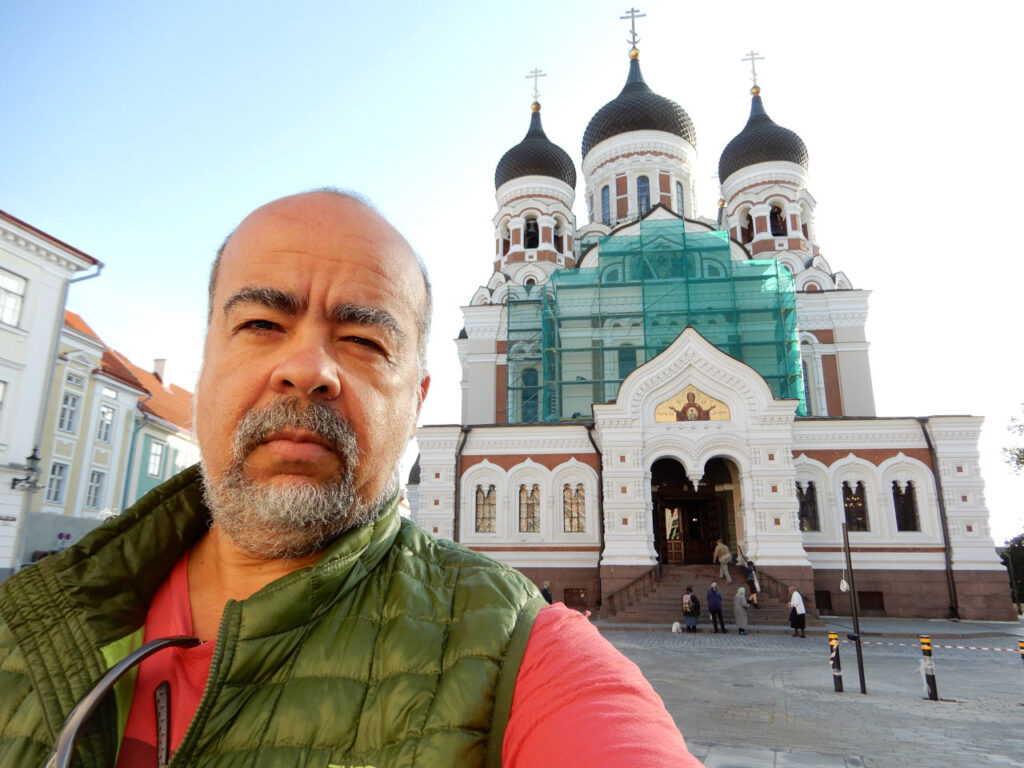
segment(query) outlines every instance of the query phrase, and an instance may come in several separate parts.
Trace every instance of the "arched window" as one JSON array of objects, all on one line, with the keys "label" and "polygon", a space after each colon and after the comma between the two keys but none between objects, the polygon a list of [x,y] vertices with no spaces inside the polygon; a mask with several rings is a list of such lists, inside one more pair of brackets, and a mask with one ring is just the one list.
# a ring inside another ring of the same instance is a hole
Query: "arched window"
[{"label": "arched window", "polygon": [[855,486],[851,486],[849,481],[844,481],[842,486],[845,517],[849,532],[869,532],[868,515],[865,487],[863,481],[858,481]]},{"label": "arched window", "polygon": [[803,486],[797,481],[796,488],[799,504],[798,519],[801,532],[820,532],[820,526],[815,482],[809,481]]},{"label": "arched window", "polygon": [[525,224],[524,247],[527,249],[536,249],[539,244],[539,227],[536,218],[525,219]]},{"label": "arched window", "polygon": [[540,532],[540,496],[539,485],[535,484],[529,489],[526,484],[521,484],[519,491],[519,532]]},{"label": "arched window", "polygon": [[894,480],[892,484],[892,490],[897,528],[898,531],[920,531],[920,526],[916,500],[916,491],[913,481],[908,481],[905,488],[901,488],[899,482]]},{"label": "arched window", "polygon": [[585,491],[582,484],[577,484],[574,491],[570,484],[566,483],[563,487],[563,531],[567,533],[585,533]]},{"label": "arched window", "polygon": [[610,189],[608,185],[605,185],[601,191],[601,220],[604,225],[610,225],[611,221],[610,202]]},{"label": "arched window", "polygon": [[530,368],[523,371],[522,376],[522,422],[533,422],[538,421],[538,409],[540,392],[538,371],[534,368]]},{"label": "arched window", "polygon": [[639,215],[645,215],[650,209],[650,185],[648,177],[644,176],[637,177],[637,204]]},{"label": "arched window", "polygon": [[562,226],[562,222],[558,219],[555,220],[553,236],[554,236],[554,245],[556,252],[561,253],[563,252],[563,239],[564,235]]},{"label": "arched window", "polygon": [[683,186],[680,182],[676,182],[676,202],[677,212],[680,216],[684,216],[683,197]]},{"label": "arched window", "polygon": [[478,484],[476,488],[475,501],[475,533],[494,533],[496,529],[496,490],[492,483],[485,492],[483,485]]},{"label": "arched window", "polygon": [[770,228],[772,236],[785,236],[787,233],[782,209],[778,206],[772,206],[770,213]]},{"label": "arched window", "polygon": [[753,240],[754,232],[754,223],[749,211],[744,216],[740,226],[740,243],[745,244],[749,243]]}]

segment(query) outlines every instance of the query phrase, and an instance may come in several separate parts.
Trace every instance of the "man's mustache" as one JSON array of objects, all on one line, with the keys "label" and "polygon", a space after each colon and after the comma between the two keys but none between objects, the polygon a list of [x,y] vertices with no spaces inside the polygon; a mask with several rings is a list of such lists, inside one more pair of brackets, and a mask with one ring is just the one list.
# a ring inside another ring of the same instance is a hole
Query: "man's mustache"
[{"label": "man's mustache", "polygon": [[277,399],[265,407],[248,410],[237,426],[233,446],[233,455],[236,462],[241,462],[258,446],[274,433],[291,428],[305,430],[315,434],[351,466],[358,460],[358,448],[354,431],[349,423],[337,413],[335,409],[323,401],[304,402],[296,396]]}]

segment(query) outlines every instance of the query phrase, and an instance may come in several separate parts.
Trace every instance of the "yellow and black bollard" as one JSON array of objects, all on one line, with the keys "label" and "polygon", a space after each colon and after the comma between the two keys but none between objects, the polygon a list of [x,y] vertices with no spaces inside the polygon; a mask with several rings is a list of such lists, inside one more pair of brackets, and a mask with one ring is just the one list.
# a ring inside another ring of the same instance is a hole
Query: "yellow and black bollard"
[{"label": "yellow and black bollard", "polygon": [[[839,649],[838,633],[829,633],[828,637],[830,649],[830,660],[832,669],[834,688],[836,692],[843,692],[843,683]],[[1021,645],[1024,646],[1024,641]]]},{"label": "yellow and black bollard", "polygon": [[1019,649],[1021,656],[1022,662],[1024,662],[1024,640],[1020,640],[1019,643]]},{"label": "yellow and black bollard", "polygon": [[932,645],[930,636],[922,635],[920,637],[921,648],[923,655],[923,663],[922,670],[924,675],[926,688],[928,699],[935,701],[939,699],[937,691],[937,687],[932,656]]}]

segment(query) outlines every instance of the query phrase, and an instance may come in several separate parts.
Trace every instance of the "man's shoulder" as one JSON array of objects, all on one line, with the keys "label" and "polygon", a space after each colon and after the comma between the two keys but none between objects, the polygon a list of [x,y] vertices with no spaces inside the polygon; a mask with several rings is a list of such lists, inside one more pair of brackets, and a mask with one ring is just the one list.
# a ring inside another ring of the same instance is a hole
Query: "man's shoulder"
[{"label": "man's shoulder", "polygon": [[418,564],[416,568],[446,582],[477,588],[486,583],[491,585],[492,590],[509,593],[510,598],[513,592],[521,597],[539,597],[540,593],[536,586],[518,571],[460,543],[432,537],[413,522],[403,518],[401,522],[401,528],[395,542],[395,552],[404,559],[414,561]]}]

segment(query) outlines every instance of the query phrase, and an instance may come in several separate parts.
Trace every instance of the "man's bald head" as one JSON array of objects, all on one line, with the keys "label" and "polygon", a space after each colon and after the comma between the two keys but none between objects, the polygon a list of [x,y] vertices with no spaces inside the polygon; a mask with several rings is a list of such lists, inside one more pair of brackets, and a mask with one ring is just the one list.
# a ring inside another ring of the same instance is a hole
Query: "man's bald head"
[{"label": "man's bald head", "polygon": [[[410,246],[410,250],[415,256],[423,280],[425,300],[418,316],[417,326],[418,336],[418,360],[421,368],[426,366],[427,350],[432,314],[432,287],[426,267],[422,259]],[[371,202],[357,193],[332,187],[323,187],[303,194],[321,194],[330,195],[356,204],[365,208],[374,215],[378,216],[391,226]],[[237,230],[237,227],[225,239],[217,251],[211,268],[208,287],[208,325],[214,310],[214,297],[221,260],[230,240]]]}]

